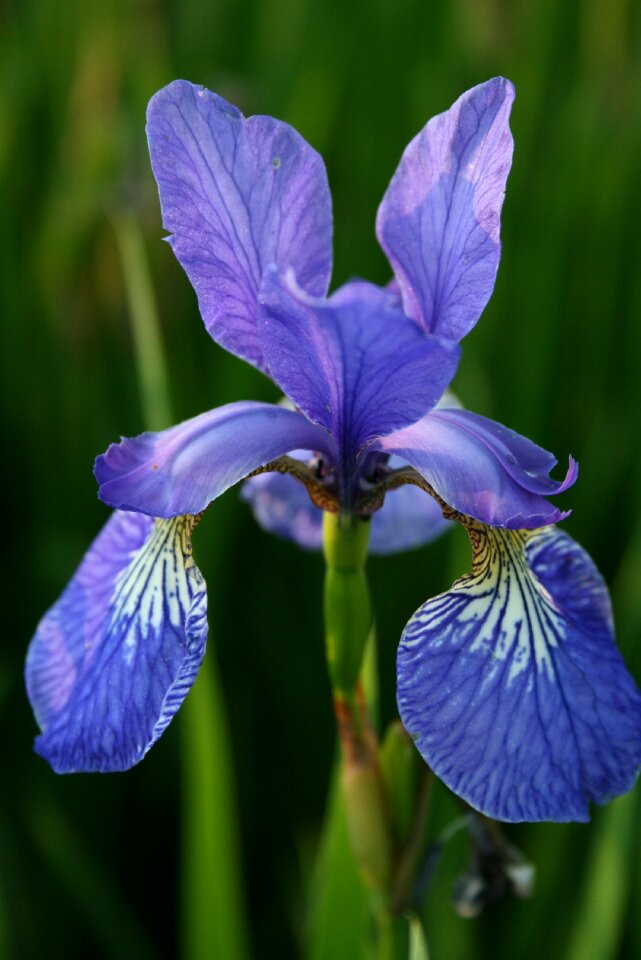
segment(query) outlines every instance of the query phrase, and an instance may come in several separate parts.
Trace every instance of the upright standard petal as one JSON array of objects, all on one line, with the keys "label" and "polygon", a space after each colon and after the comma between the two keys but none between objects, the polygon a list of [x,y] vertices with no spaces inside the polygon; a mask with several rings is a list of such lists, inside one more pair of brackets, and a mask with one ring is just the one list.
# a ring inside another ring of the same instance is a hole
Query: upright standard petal
[{"label": "upright standard petal", "polygon": [[27,690],[41,731],[34,748],[58,773],[125,770],[138,762],[158,739],[182,703],[195,678],[205,652],[207,633],[205,582],[192,559],[190,538],[194,517],[182,517],[159,522],[137,513],[115,513],[95,540],[62,596],[42,619],[30,647],[26,667]]},{"label": "upright standard petal", "polygon": [[112,445],[96,460],[95,473],[99,486],[99,497],[114,508],[139,511],[154,517],[166,517],[199,513],[224,491],[259,467],[280,456],[301,447],[322,451],[333,457],[333,443],[325,431],[310,423],[300,413],[267,403],[237,402],[215,409],[161,432],[144,434]]},{"label": "upright standard petal", "polygon": [[335,439],[344,460],[353,461],[365,444],[375,437],[387,434],[417,420],[435,405],[455,373],[460,353],[458,345],[423,333],[400,311],[393,293],[364,282],[348,283],[327,300],[311,298],[297,287],[290,273],[284,281],[274,269],[266,274],[261,296],[260,330],[262,347],[272,377],[289,397],[311,420],[327,429]]},{"label": "upright standard petal", "polygon": [[510,82],[500,77],[469,90],[446,112],[433,118],[408,146],[380,206],[377,217],[377,235],[398,279],[406,312],[426,330],[459,341],[478,320],[493,290],[500,257],[500,214],[514,146],[507,122],[515,92]]},{"label": "upright standard petal", "polygon": [[464,410],[440,408],[431,412],[419,422],[375,442],[374,447],[388,453],[395,453],[415,468],[450,507],[487,524],[515,529],[534,528],[559,521],[568,515],[549,503],[545,497],[565,491],[576,479],[577,467],[572,458],[564,481],[555,482],[547,475],[556,462],[552,455],[524,437],[495,422]]},{"label": "upright standard petal", "polygon": [[398,653],[398,703],[403,722],[427,763],[452,790],[489,817],[510,821],[587,821],[590,801],[602,803],[632,788],[641,765],[641,696],[615,644],[607,588],[589,556],[569,536],[550,527],[532,531],[504,531],[472,524],[470,534],[474,548],[473,574],[456,582],[450,591],[421,606],[405,628]]},{"label": "upright standard petal", "polygon": [[243,117],[239,110],[220,97],[186,81],[176,81],[159,91],[149,103],[147,128],[152,166],[157,181],[165,228],[170,231],[173,250],[195,288],[204,322],[211,336],[225,348],[264,370],[264,361],[256,333],[256,297],[264,268],[269,264],[294,268],[303,289],[318,297],[326,292],[331,270],[332,202],[322,159],[290,125],[265,116]]}]

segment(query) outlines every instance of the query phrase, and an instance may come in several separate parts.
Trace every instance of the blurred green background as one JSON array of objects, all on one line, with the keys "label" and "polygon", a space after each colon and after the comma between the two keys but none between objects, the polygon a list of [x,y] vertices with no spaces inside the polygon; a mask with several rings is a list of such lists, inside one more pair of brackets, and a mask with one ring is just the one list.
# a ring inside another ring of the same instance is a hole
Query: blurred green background
[{"label": "blurred green background", "polygon": [[[204,84],[251,113],[268,113],[292,122],[325,157],[335,200],[335,286],[355,273],[384,284],[389,272],[372,232],[376,208],[405,145],[430,116],[448,107],[465,89],[501,72],[518,88],[512,126],[517,147],[503,215],[503,258],[494,298],[465,345],[455,389],[468,407],[505,422],[565,458],[570,451],[582,465],[579,483],[563,500],[575,510],[565,526],[592,554],[611,583],[621,646],[637,679],[641,678],[641,542],[639,421],[641,334],[641,190],[641,8],[629,0],[354,0],[100,0],[6,0],[0,12],[0,204],[5,594],[0,662],[0,958],[134,958],[178,956],[181,952],[180,896],[185,896],[180,813],[197,838],[198,822],[189,820],[191,782],[182,775],[190,718],[182,713],[140,767],[124,775],[57,778],[30,749],[35,728],[21,682],[24,651],[39,617],[63,587],[107,513],[95,496],[92,459],[115,439],[144,429],[119,235],[139,229],[159,306],[176,420],[235,399],[274,399],[273,385],[211,342],[201,325],[191,287],[165,244],[144,135],[144,111],[151,93],[178,76]],[[332,764],[334,738],[320,621],[322,562],[260,532],[234,489],[211,509],[197,532],[196,558],[210,585],[211,663],[219,677],[228,723],[217,728],[233,765],[247,915],[251,956],[286,960],[304,955],[307,895]],[[638,792],[595,814],[592,826],[518,825],[507,834],[538,866],[536,897],[526,903],[503,899],[474,921],[460,919],[450,906],[451,883],[466,863],[463,840],[449,844],[426,903],[425,922],[432,960],[535,960],[605,960],[641,956],[640,800]],[[455,535],[433,547],[369,563],[379,631],[383,718],[394,716],[394,646],[411,611],[466,570],[467,545]],[[442,787],[433,801],[435,822],[441,825],[458,814]],[[226,887],[213,864],[211,882]]]}]

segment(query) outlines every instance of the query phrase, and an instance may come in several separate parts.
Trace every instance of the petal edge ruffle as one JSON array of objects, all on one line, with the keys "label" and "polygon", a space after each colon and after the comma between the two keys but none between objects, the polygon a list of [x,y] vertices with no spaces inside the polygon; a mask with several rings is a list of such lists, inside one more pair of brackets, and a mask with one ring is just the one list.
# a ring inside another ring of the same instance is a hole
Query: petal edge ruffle
[{"label": "petal edge ruffle", "polygon": [[552,455],[524,437],[488,419],[460,409],[438,408],[413,425],[375,441],[372,448],[397,455],[412,466],[427,482],[449,507],[489,525],[514,529],[531,529],[558,522],[569,515],[547,501],[546,497],[563,492],[575,481],[578,467],[571,458],[566,478],[558,483],[550,479],[547,473],[556,462]]}]

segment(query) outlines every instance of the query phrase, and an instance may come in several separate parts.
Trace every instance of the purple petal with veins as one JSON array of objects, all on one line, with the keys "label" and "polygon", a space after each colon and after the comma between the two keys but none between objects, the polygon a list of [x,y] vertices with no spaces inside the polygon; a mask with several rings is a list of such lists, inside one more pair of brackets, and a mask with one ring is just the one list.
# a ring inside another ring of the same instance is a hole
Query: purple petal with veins
[{"label": "purple petal with veins", "polygon": [[26,688],[42,733],[36,740],[35,749],[58,773],[124,770],[139,762],[168,726],[194,681],[205,652],[207,633],[205,584],[191,556],[191,517],[162,521],[131,513],[114,513],[94,542],[62,595],[41,620],[29,649],[26,666]]},{"label": "purple petal with veins", "polygon": [[572,459],[564,481],[554,482],[547,474],[556,461],[552,455],[527,439],[495,422],[463,410],[439,409],[431,412],[419,422],[374,442],[372,448],[398,455],[417,470],[449,506],[469,516],[491,525],[516,529],[537,527],[557,522],[568,515],[547,501],[546,497],[566,490],[576,480],[577,468]]},{"label": "purple petal with veins", "polygon": [[195,289],[205,325],[212,337],[228,350],[264,370],[265,365],[256,330],[257,294],[265,266],[294,267],[303,290],[319,296],[326,292],[331,271],[332,213],[324,163],[317,153],[290,125],[266,116],[243,117],[238,109],[204,88],[179,80],[160,90],[149,102],[147,128],[152,167],[157,180],[165,229],[171,232],[171,246]]},{"label": "purple petal with veins", "polygon": [[493,291],[500,255],[500,214],[514,146],[507,121],[515,94],[511,82],[497,77],[464,93],[448,111],[433,118],[407,147],[377,214],[377,237],[395,272],[406,311],[423,329],[459,341],[477,321]]},{"label": "purple petal with veins", "polygon": [[343,462],[352,463],[371,438],[387,434],[417,420],[435,405],[454,375],[460,354],[458,345],[425,334],[399,310],[395,296],[388,291],[362,281],[348,283],[327,300],[311,298],[297,287],[290,273],[284,281],[274,269],[267,272],[261,295],[260,340],[271,375],[292,401],[314,422],[324,427],[335,439]]},{"label": "purple petal with veins", "polygon": [[398,704],[403,723],[434,773],[473,807],[492,818],[510,821],[587,821],[590,802],[603,803],[632,788],[641,766],[641,696],[615,644],[608,591],[590,557],[570,537],[550,526],[536,531],[515,531],[486,528],[476,539],[474,573],[460,580],[446,593],[426,602],[413,616],[403,632],[398,653]]},{"label": "purple petal with veins", "polygon": [[113,444],[96,460],[95,474],[99,484],[99,497],[114,508],[138,511],[156,517],[168,517],[186,514],[197,514],[228,488],[264,464],[297,448],[313,448],[334,457],[333,443],[325,431],[306,420],[300,413],[265,403],[239,402],[217,408],[162,432],[148,433]]}]

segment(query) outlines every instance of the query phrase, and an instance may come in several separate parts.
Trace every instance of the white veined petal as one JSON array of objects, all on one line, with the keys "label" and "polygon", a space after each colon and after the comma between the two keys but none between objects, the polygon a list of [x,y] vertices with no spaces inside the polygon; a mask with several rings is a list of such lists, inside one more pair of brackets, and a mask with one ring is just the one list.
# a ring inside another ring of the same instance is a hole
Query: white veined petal
[{"label": "white veined petal", "polygon": [[641,765],[641,697],[614,643],[607,587],[587,554],[565,534],[550,526],[529,532],[492,528],[459,516],[468,527],[474,550],[473,573],[455,583],[451,590],[425,603],[406,625],[398,653],[398,702],[402,720],[428,764],[445,783],[474,807],[495,818],[509,820],[586,820],[589,801],[603,802],[631,787]]}]

